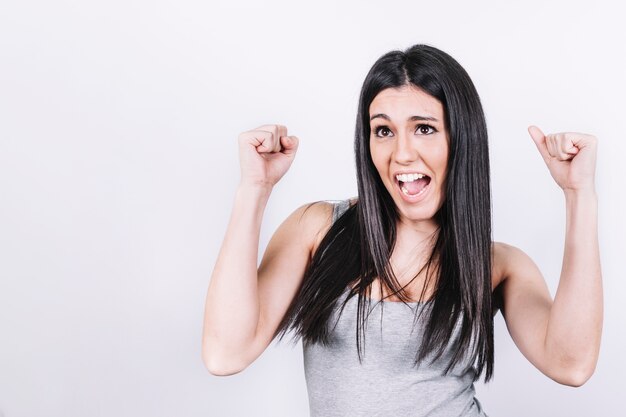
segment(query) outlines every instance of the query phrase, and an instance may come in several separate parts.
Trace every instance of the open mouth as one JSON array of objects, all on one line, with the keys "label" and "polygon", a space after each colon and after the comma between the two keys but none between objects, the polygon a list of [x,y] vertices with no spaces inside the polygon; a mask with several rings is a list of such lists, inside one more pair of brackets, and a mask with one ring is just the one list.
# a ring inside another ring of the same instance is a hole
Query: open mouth
[{"label": "open mouth", "polygon": [[413,174],[400,174],[396,175],[396,180],[402,193],[409,197],[416,197],[424,193],[431,180],[431,179],[428,175],[415,173]]}]

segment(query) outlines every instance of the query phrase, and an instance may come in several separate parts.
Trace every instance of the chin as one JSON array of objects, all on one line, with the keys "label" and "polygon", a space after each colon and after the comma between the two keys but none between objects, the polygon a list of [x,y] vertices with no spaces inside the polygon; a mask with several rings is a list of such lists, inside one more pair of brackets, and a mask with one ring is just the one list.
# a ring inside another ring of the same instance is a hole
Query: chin
[{"label": "chin", "polygon": [[428,207],[413,207],[408,209],[400,207],[400,211],[403,216],[409,220],[416,220],[414,221],[423,220],[430,220],[434,218],[436,211]]},{"label": "chin", "polygon": [[423,198],[417,198],[418,201],[413,202],[404,198],[394,189],[392,195],[392,199],[400,215],[407,220],[416,221],[421,221],[434,220],[434,218],[441,206],[442,199],[436,195],[433,191],[437,191],[441,192],[441,190],[429,190],[428,195],[424,195]]}]

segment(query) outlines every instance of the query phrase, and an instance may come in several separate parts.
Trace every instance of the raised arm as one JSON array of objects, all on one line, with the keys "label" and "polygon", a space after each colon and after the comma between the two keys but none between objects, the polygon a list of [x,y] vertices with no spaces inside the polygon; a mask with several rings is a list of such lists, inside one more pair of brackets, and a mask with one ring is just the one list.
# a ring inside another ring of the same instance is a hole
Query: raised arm
[{"label": "raised arm", "polygon": [[545,344],[546,353],[556,364],[573,369],[573,381],[576,386],[581,385],[593,375],[599,354],[603,320],[603,292],[597,226],[597,199],[594,182],[597,147],[597,140],[594,136],[577,133],[562,133],[545,136],[538,128],[532,126],[529,130],[553,177],[565,193],[566,223],[565,241],[561,276],[547,325]]},{"label": "raised arm", "polygon": [[502,251],[506,277],[503,283],[504,307],[502,311],[512,337],[522,353],[541,371],[559,383],[572,386],[581,386],[593,375],[599,354],[603,320],[603,292],[597,229],[597,198],[594,185],[594,180],[597,140],[594,136],[577,133],[562,133],[545,136],[538,128],[531,126],[529,132],[556,182],[563,189],[565,197],[566,221],[565,242],[561,274],[554,301],[551,300],[544,280],[534,262],[519,249],[505,245]]},{"label": "raised arm", "polygon": [[202,343],[202,358],[208,369],[217,374],[225,374],[238,368],[247,348],[253,342],[259,320],[260,302],[259,304],[257,265],[260,228],[264,211],[272,189],[288,169],[295,156],[298,142],[296,137],[287,135],[287,128],[279,125],[266,125],[239,135],[239,152],[241,168],[241,180],[237,190],[233,208],[222,245],[214,267],[206,297]]}]

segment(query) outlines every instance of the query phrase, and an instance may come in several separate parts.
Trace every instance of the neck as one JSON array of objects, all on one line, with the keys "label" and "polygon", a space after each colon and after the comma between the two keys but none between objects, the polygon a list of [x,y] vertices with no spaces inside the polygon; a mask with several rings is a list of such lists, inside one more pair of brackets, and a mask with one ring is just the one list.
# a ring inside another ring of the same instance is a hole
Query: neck
[{"label": "neck", "polygon": [[400,244],[400,243],[411,246],[419,245],[420,247],[424,243],[435,237],[439,227],[434,219],[419,220],[417,221],[401,218],[396,225],[396,233],[397,235],[396,244]]}]

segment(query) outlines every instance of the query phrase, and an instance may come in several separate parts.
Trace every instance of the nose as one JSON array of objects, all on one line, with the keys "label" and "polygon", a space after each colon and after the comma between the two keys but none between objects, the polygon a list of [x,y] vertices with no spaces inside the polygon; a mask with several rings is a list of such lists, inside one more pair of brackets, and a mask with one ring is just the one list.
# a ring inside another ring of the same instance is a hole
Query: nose
[{"label": "nose", "polygon": [[417,149],[415,144],[410,136],[404,133],[398,133],[394,154],[394,158],[398,164],[407,165],[412,163],[419,158],[419,153]]}]

